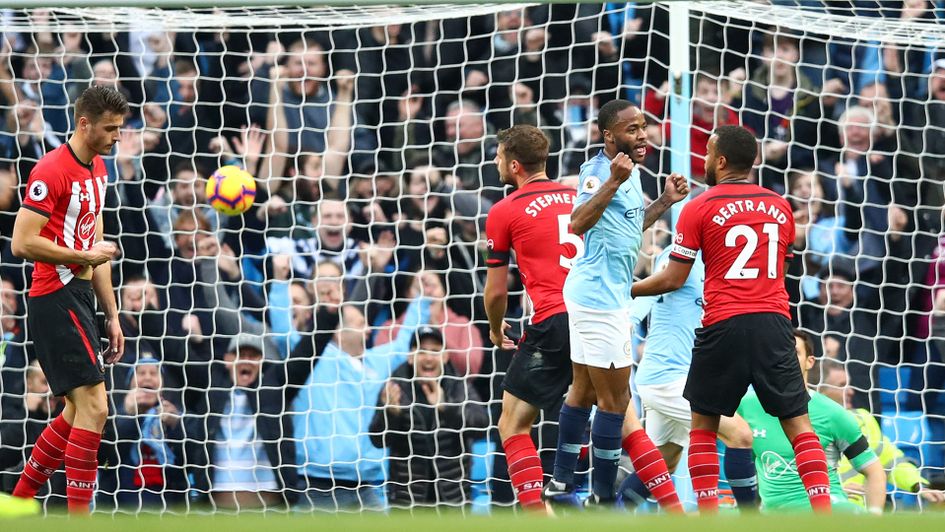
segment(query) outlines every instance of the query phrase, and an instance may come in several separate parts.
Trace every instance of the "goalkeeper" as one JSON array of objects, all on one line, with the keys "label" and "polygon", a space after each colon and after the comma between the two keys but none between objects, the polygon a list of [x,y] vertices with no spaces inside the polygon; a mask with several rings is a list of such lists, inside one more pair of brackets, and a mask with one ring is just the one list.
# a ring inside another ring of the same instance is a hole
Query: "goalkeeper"
[{"label": "goalkeeper", "polygon": [[[812,424],[824,447],[830,484],[831,505],[838,511],[857,512],[863,509],[848,499],[841,485],[837,470],[841,457],[849,459],[853,467],[865,476],[864,489],[867,508],[872,513],[882,513],[885,502],[886,475],[879,461],[850,413],[822,394],[811,391],[809,411]],[[796,468],[793,449],[781,430],[779,421],[764,411],[757,396],[752,391],[742,399],[737,412],[746,420],[753,431],[753,449],[759,477],[759,489],[763,511],[810,511],[809,499]],[[811,340],[806,333],[794,330],[797,355],[805,382],[809,371],[815,362]]]},{"label": "goalkeeper", "polygon": [[[848,410],[856,420],[862,433],[866,438],[870,447],[877,456],[881,465],[889,476],[889,483],[899,490],[916,494],[926,502],[937,504],[945,503],[945,492],[929,488],[929,481],[922,477],[918,467],[891,441],[882,432],[878,422],[868,410],[862,409]],[[844,399],[848,389],[846,372],[840,364],[824,364],[823,380],[818,387],[818,391],[841,405],[850,404]],[[865,477],[856,470],[847,458],[843,458],[839,464],[838,473],[844,490],[851,501],[862,506],[866,503],[863,497],[864,493]]]}]

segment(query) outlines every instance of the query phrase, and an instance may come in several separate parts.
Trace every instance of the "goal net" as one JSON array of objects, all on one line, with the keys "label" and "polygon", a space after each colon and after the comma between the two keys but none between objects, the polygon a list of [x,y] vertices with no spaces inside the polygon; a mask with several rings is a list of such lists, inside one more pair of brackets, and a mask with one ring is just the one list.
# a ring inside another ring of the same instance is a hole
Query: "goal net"
[{"label": "goal net", "polygon": [[[481,511],[515,503],[497,431],[503,376],[512,356],[491,346],[483,303],[485,217],[504,194],[495,165],[497,130],[524,123],[540,126],[551,141],[549,176],[574,185],[580,165],[601,147],[595,112],[609,99],[625,97],[645,109],[650,144],[641,179],[649,199],[660,195],[663,176],[684,160],[696,192],[703,190],[705,142],[716,125],[743,123],[757,134],[761,154],[752,179],[790,199],[798,225],[788,283],[795,323],[811,336],[818,359],[811,385],[857,411],[890,474],[890,499],[897,508],[922,508],[912,487],[943,482],[945,429],[945,240],[942,233],[945,169],[945,8],[941,2],[817,2],[689,2],[689,88],[671,79],[670,49],[687,38],[670,34],[668,2],[544,5],[430,3],[247,7],[221,0],[216,8],[190,8],[170,0],[161,7],[87,7],[68,1],[61,8],[3,9],[0,18],[0,296],[0,489],[10,491],[40,431],[63,405],[49,393],[33,351],[25,317],[31,266],[11,254],[10,239],[30,171],[43,154],[67,141],[75,98],[89,85],[115,85],[132,103],[120,144],[106,160],[110,181],[104,215],[106,238],[119,244],[122,256],[112,266],[128,353],[106,373],[111,408],[100,457],[96,512],[316,509],[354,511],[392,507],[459,507]],[[242,216],[223,216],[206,203],[205,178],[228,163],[243,167],[257,179],[256,204]],[[646,232],[636,275],[644,278],[672,237],[669,216]],[[509,283],[509,322],[519,337],[532,311],[513,263]],[[541,414],[534,434],[549,474],[557,438],[555,408]],[[674,117],[691,146],[674,164],[672,95],[689,107],[689,121]],[[41,493],[47,509],[65,504],[65,480],[60,471]],[[855,493],[858,479],[841,466],[841,477]],[[688,503],[685,466],[676,479]],[[644,352],[646,323],[642,323],[636,351]]]}]

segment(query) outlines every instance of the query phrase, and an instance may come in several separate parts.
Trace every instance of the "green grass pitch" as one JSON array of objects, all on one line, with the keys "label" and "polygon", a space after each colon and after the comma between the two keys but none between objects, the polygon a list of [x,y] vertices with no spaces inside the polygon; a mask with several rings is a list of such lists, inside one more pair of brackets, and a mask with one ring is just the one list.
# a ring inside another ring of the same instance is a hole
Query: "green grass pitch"
[{"label": "green grass pitch", "polygon": [[70,519],[63,517],[13,519],[0,521],[0,529],[4,532],[177,532],[193,531],[206,532],[280,532],[309,531],[377,532],[388,531],[423,532],[463,532],[468,531],[523,532],[596,532],[634,530],[657,532],[836,532],[845,531],[934,532],[945,530],[945,513],[912,513],[892,514],[880,517],[841,515],[822,517],[807,515],[759,515],[749,516],[727,515],[713,518],[652,516],[634,516],[626,513],[583,513],[557,518],[543,518],[502,513],[490,516],[477,516],[418,514],[364,515],[254,514],[181,517],[177,516],[97,516],[86,519]]}]

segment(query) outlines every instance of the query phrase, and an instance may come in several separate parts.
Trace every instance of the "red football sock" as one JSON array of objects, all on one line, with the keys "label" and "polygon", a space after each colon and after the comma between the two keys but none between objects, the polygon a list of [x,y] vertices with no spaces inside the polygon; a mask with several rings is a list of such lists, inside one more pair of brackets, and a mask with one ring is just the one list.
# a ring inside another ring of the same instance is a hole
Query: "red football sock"
[{"label": "red football sock", "polygon": [[688,465],[693,487],[697,500],[700,513],[707,514],[714,514],[718,512],[719,503],[718,492],[719,475],[720,471],[716,440],[717,434],[710,430],[692,429],[690,433],[690,441],[688,453]]},{"label": "red football sock", "polygon": [[34,498],[39,490],[62,464],[65,451],[72,428],[60,414],[44,430],[36,441],[32,452],[13,492],[13,496],[23,498]]},{"label": "red football sock", "polygon": [[92,499],[96,483],[98,462],[97,457],[101,438],[101,434],[78,428],[73,428],[66,451],[65,456],[68,507],[70,514],[88,514],[90,510],[89,506]]},{"label": "red football sock", "polygon": [[508,438],[502,443],[506,454],[510,478],[519,502],[523,508],[531,510],[544,510],[544,505],[541,499],[541,495],[543,484],[543,469],[534,444],[529,434],[520,434]]},{"label": "red football sock", "polygon": [[791,442],[795,453],[797,470],[807,492],[812,507],[815,512],[829,514],[831,510],[830,487],[826,464],[826,457],[818,436],[813,432],[806,432],[800,434]]},{"label": "red football sock", "polygon": [[640,429],[630,434],[622,440],[622,446],[629,456],[638,476],[663,509],[671,513],[683,513],[683,509],[670,476],[667,466],[661,454],[644,430]]}]

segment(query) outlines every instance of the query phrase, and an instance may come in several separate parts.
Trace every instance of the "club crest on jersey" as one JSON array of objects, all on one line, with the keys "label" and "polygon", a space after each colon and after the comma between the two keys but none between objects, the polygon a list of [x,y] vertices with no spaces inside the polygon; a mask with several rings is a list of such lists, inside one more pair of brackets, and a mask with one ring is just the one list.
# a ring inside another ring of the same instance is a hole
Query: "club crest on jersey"
[{"label": "club crest on jersey", "polygon": [[34,201],[41,201],[45,199],[48,195],[48,187],[45,182],[40,180],[36,180],[30,187],[28,193],[30,199]]},{"label": "club crest on jersey", "polygon": [[586,192],[593,192],[597,190],[600,185],[600,179],[595,176],[589,176],[585,181],[583,189]]},{"label": "club crest on jersey", "polygon": [[78,231],[81,239],[86,240],[92,237],[94,233],[96,224],[96,218],[94,212],[86,212],[78,223]]}]

